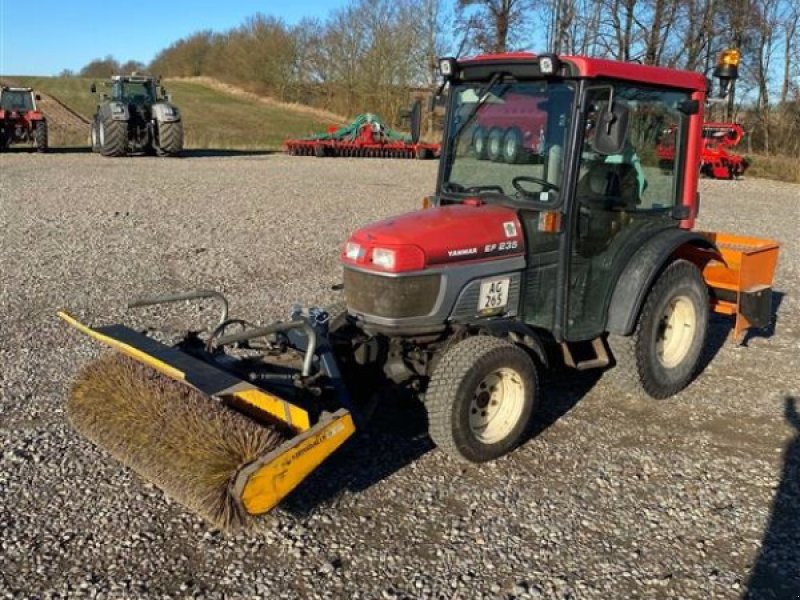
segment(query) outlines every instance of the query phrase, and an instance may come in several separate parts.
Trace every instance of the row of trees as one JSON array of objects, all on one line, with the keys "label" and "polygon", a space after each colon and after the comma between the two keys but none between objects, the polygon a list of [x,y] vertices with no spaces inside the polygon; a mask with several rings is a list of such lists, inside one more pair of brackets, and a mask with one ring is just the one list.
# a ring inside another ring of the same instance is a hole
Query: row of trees
[{"label": "row of trees", "polygon": [[[370,110],[395,123],[408,101],[408,88],[431,88],[436,85],[436,56],[525,49],[595,56],[710,72],[720,50],[731,45],[740,49],[743,57],[734,118],[747,123],[752,151],[800,154],[800,0],[353,0],[346,6],[331,12],[325,19],[309,18],[290,26],[276,18],[259,14],[227,32],[200,31],[171,45],[156,56],[149,69],[166,76],[210,76],[284,100],[308,103],[347,115]],[[100,77],[110,66],[129,71],[109,57],[89,63],[80,74]]]}]

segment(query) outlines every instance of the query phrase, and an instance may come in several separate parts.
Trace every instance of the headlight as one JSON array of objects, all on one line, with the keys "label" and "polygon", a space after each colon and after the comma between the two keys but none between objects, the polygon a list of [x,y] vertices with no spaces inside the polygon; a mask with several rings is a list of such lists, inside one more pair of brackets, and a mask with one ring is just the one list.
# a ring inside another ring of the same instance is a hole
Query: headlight
[{"label": "headlight", "polygon": [[375,248],[372,253],[372,260],[373,264],[387,270],[392,270],[395,268],[396,254],[394,250]]},{"label": "headlight", "polygon": [[111,107],[112,112],[115,113],[120,114],[125,112],[125,111],[124,107],[120,104],[113,104]]},{"label": "headlight", "polygon": [[364,255],[364,250],[359,244],[351,242],[347,242],[345,249],[345,254],[346,258],[353,261],[357,261],[361,259]]}]

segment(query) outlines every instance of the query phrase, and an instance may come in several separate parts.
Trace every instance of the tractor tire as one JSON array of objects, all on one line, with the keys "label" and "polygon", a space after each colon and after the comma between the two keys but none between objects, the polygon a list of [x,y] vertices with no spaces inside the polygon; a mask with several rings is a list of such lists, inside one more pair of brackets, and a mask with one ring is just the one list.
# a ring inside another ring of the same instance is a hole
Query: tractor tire
[{"label": "tractor tire", "polygon": [[48,127],[46,121],[38,121],[35,128],[34,137],[36,148],[39,153],[45,153],[48,149]]},{"label": "tractor tire", "polygon": [[499,162],[503,160],[503,149],[504,131],[499,128],[494,128],[489,131],[487,138],[487,158],[492,161]]},{"label": "tractor tire", "polygon": [[632,336],[609,335],[608,341],[617,365],[607,373],[608,378],[621,392],[642,391],[653,399],[665,399],[681,391],[696,375],[706,338],[709,318],[709,297],[707,288],[699,269],[691,262],[684,260],[676,260],[665,269],[653,285],[646,298]]},{"label": "tractor tire", "polygon": [[473,132],[472,137],[472,149],[476,158],[479,160],[485,160],[487,157],[487,133],[485,129],[481,127],[477,127]]},{"label": "tractor tire", "polygon": [[99,118],[97,122],[97,138],[99,151],[103,156],[110,157],[118,157],[127,155],[128,143],[128,125],[127,121],[120,121],[109,118]]},{"label": "tractor tire", "polygon": [[183,150],[183,125],[181,120],[174,122],[158,122],[159,145],[156,149],[157,156],[176,156]]},{"label": "tractor tire", "polygon": [[446,351],[435,368],[425,395],[429,434],[433,442],[453,458],[474,463],[490,461],[508,453],[525,440],[538,399],[538,379],[535,363],[526,351],[510,342],[495,337],[480,335],[462,340]]},{"label": "tractor tire", "polygon": [[99,153],[100,149],[98,127],[96,120],[93,120],[90,127],[90,133],[89,140],[91,151],[94,153]]},{"label": "tractor tire", "polygon": [[523,136],[519,129],[512,127],[506,133],[503,139],[503,144],[502,149],[503,159],[506,163],[513,164],[522,162],[525,152],[523,146]]}]

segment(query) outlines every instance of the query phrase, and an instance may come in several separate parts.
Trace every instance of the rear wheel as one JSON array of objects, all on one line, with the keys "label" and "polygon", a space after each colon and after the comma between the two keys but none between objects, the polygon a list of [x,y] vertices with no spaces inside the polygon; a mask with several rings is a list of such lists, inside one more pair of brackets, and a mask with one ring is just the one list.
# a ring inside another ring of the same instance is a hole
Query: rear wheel
[{"label": "rear wheel", "polygon": [[502,129],[498,128],[494,128],[489,131],[487,142],[487,157],[493,161],[499,161],[503,160],[503,145],[504,133]]},{"label": "rear wheel", "polygon": [[181,120],[174,122],[158,122],[159,145],[156,149],[158,156],[176,156],[183,150],[183,128]]},{"label": "rear wheel", "polygon": [[112,157],[124,156],[127,152],[128,125],[127,121],[122,121],[114,120],[109,117],[105,118],[100,117],[97,122],[97,138],[99,151],[103,156]]},{"label": "rear wheel", "polygon": [[709,303],[708,292],[701,274],[696,265],[684,260],[677,260],[666,268],[649,292],[633,334],[627,337],[610,335],[608,340],[617,364],[609,373],[609,377],[621,391],[642,390],[652,398],[661,399],[674,395],[686,386],[696,373],[705,341],[708,323]]},{"label": "rear wheel", "polygon": [[37,121],[34,136],[37,151],[41,153],[47,151],[48,147],[48,129],[46,121]]},{"label": "rear wheel", "polygon": [[437,446],[455,458],[477,463],[495,459],[509,452],[524,440],[538,399],[538,379],[534,362],[524,350],[505,340],[488,336],[474,336],[459,342],[445,353],[436,367],[430,381],[425,398],[430,437]]}]

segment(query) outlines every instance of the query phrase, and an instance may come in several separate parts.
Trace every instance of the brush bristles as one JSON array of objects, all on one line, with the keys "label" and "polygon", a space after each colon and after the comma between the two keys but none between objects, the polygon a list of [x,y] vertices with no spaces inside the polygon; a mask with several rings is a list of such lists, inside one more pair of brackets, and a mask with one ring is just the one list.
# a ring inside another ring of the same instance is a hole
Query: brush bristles
[{"label": "brush bristles", "polygon": [[110,452],[112,456],[161,488],[169,495],[219,528],[231,530],[248,522],[230,489],[230,483],[241,467],[274,449],[286,439],[279,431],[260,424],[187,386],[172,380],[124,356],[116,354],[104,357],[88,365],[75,382],[67,406],[68,417],[77,430],[99,446]]}]

